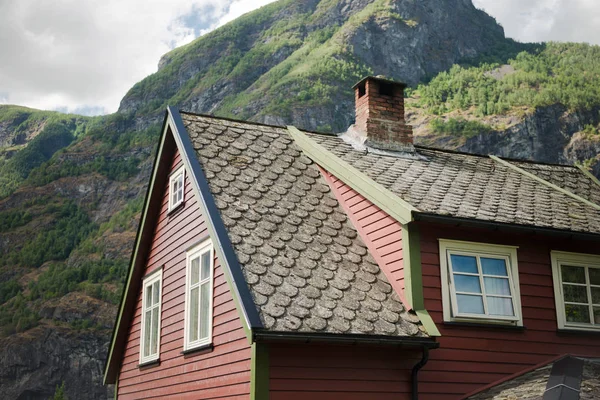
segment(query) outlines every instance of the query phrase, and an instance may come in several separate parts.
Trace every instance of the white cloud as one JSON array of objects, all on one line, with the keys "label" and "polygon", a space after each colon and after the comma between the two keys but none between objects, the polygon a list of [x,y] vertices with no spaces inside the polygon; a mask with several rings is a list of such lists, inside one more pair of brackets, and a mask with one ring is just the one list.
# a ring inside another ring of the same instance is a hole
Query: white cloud
[{"label": "white cloud", "polygon": [[189,42],[195,38],[198,32],[208,31],[240,15],[240,10],[249,11],[271,1],[268,0],[112,0],[56,0],[51,2],[40,0],[0,1],[0,103],[19,104],[42,109],[79,110],[113,112],[117,109],[120,99],[133,84],[155,71],[160,57],[173,48]]},{"label": "white cloud", "polygon": [[475,6],[484,10],[497,19],[504,27],[507,36],[523,42],[558,41],[583,42],[595,44],[600,44],[600,2],[595,0],[473,0]]},{"label": "white cloud", "polygon": [[[36,0],[0,1],[0,103],[19,104],[42,109],[55,109],[93,113],[115,111],[121,98],[131,86],[156,70],[160,57],[174,47],[187,43],[199,35],[205,33],[273,0]],[[522,41],[583,41],[600,44],[600,0],[474,0],[475,4],[497,18],[505,27],[507,35]]]}]

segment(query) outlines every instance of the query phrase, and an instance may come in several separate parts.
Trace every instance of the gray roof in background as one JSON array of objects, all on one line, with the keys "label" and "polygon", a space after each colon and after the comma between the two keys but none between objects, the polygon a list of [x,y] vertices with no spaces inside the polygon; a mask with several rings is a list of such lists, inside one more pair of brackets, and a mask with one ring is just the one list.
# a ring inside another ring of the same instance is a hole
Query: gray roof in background
[{"label": "gray roof in background", "polygon": [[[543,395],[546,390],[553,366],[555,362],[550,363],[525,374],[518,376],[513,379],[504,382],[484,391],[478,393],[467,398],[467,400],[542,400]],[[583,372],[581,378],[580,395],[579,400],[595,400],[600,399],[600,365],[597,360],[589,359],[583,359]]]},{"label": "gray roof in background", "polygon": [[[424,213],[544,228],[550,228],[585,233],[600,234],[600,211],[497,162],[487,157],[426,148],[416,147],[421,158],[399,157],[355,150],[341,139],[335,136],[307,133],[309,137],[340,158],[350,164]],[[600,187],[575,167],[509,161],[514,165],[586,199],[600,205]]]},{"label": "gray roof in background", "polygon": [[182,113],[182,118],[208,182],[265,328],[272,331],[291,332],[317,332],[398,336],[426,336],[417,316],[406,309],[360,238],[314,163],[300,151],[286,129]]}]

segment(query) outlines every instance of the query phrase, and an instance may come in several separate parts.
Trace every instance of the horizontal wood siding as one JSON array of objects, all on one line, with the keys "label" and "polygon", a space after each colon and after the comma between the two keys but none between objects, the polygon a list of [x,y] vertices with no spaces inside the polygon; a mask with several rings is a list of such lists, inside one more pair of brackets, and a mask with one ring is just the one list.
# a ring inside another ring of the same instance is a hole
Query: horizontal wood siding
[{"label": "horizontal wood siding", "polygon": [[[570,334],[558,333],[555,308],[550,251],[556,250],[591,253],[598,253],[600,248],[597,243],[522,234],[420,223],[422,265],[426,308],[436,323],[442,335],[439,339],[440,348],[431,352],[430,360],[420,375],[421,400],[458,400],[465,394],[512,374],[565,353],[600,357],[600,341],[598,336],[583,334]],[[439,238],[518,246],[517,252],[522,308],[525,329],[521,331],[490,327],[482,328],[448,325],[443,323],[441,288]]]},{"label": "horizontal wood siding", "polygon": [[411,391],[411,370],[420,358],[420,354],[390,347],[352,346],[339,346],[299,343],[269,345],[270,385],[270,400],[340,400],[409,400]]},{"label": "horizontal wood siding", "polygon": [[[250,387],[250,349],[219,261],[215,258],[214,268],[213,340],[214,350],[186,356],[181,354],[183,347],[186,256],[186,250],[208,235],[206,218],[202,215],[189,179],[186,173],[184,206],[168,215],[168,179],[163,191],[163,201],[147,261],[145,274],[163,266],[160,365],[152,367],[138,368],[139,360],[141,317],[141,288],[138,294],[136,310],[129,328],[128,338],[119,376],[118,399],[213,399],[217,398],[238,399],[248,399]],[[182,164],[181,156],[175,153],[170,170],[175,172]]]},{"label": "horizontal wood siding", "polygon": [[389,215],[329,172],[321,169],[323,175],[330,186],[337,199],[344,209],[378,264],[406,306],[411,309],[412,305],[407,303],[404,293],[405,288],[404,279],[402,244],[402,225]]}]

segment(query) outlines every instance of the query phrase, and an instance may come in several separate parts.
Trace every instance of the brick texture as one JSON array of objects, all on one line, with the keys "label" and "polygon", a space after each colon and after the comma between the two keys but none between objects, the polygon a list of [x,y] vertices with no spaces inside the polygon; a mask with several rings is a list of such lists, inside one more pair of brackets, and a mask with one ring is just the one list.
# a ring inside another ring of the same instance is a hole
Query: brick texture
[{"label": "brick texture", "polygon": [[412,126],[406,124],[404,108],[404,85],[400,83],[394,83],[376,78],[370,77],[355,88],[356,120],[355,127],[366,136],[366,145],[377,149],[399,151],[413,151],[413,139]]}]

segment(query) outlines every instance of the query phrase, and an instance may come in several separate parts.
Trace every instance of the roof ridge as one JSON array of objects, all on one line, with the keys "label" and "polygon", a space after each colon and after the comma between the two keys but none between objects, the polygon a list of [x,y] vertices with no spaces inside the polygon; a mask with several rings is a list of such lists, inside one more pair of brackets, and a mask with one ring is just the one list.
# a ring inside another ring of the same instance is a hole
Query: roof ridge
[{"label": "roof ridge", "polygon": [[566,195],[587,205],[600,211],[600,205],[573,193],[570,191],[561,187],[551,183],[546,180],[523,169],[507,161],[503,160],[496,156],[490,155],[489,157],[493,160],[507,167],[541,183]]},{"label": "roof ridge", "polygon": [[[210,114],[197,113],[183,110],[179,110],[180,114],[184,114],[201,117],[219,120],[232,122],[245,124],[257,126],[261,126],[275,128],[279,128],[283,130],[287,130],[287,125],[279,125],[269,124],[253,121],[239,119],[228,117],[217,116]],[[333,136],[337,136],[337,134],[312,131],[303,129],[304,132],[326,136],[332,137]]]}]

